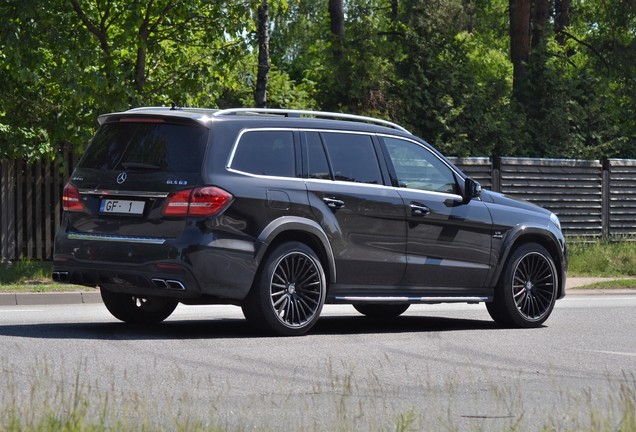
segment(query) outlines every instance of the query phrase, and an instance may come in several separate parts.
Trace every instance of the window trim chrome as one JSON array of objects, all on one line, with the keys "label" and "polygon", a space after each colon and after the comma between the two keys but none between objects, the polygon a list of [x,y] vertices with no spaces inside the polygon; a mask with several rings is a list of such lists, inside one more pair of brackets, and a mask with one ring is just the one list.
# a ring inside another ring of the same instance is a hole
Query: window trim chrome
[{"label": "window trim chrome", "polygon": [[292,133],[314,132],[321,133],[339,133],[359,135],[365,135],[370,137],[377,136],[375,137],[398,139],[410,142],[421,147],[439,160],[451,170],[451,172],[463,179],[467,178],[447,161],[432,151],[425,145],[411,138],[385,133],[331,129],[307,128],[279,127],[256,127],[250,128],[242,129],[233,143],[231,152],[225,167],[230,172],[237,173],[257,178],[265,178],[286,180],[326,182],[352,185],[378,187],[386,187],[398,190],[403,190],[416,191],[438,195],[456,197],[461,197],[460,195],[434,191],[428,191],[385,185],[379,185],[367,183],[362,183],[350,182],[339,180],[332,180],[316,179],[300,177],[285,177],[250,173],[231,167],[239,143],[243,135],[250,132],[265,131],[288,131]]}]

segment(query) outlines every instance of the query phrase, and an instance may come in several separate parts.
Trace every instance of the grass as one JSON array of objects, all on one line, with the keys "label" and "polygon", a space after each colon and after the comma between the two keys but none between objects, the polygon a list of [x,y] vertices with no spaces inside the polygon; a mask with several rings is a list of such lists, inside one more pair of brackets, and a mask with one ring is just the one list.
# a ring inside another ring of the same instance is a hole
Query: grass
[{"label": "grass", "polygon": [[593,242],[579,242],[573,241],[568,243],[569,253],[569,276],[576,276],[603,277],[614,277],[621,278],[636,277],[636,241],[608,242],[603,242],[599,241]]},{"label": "grass", "polygon": [[577,289],[636,289],[636,279],[613,279],[611,280],[595,282],[591,284],[580,287],[577,287]]},{"label": "grass", "polygon": [[[569,252],[569,277],[604,277],[617,278],[613,281],[594,283],[588,288],[636,288],[636,243],[635,239],[619,242],[586,242],[571,238],[568,244]],[[75,285],[54,283],[51,279],[52,263],[46,261],[22,260],[10,263],[6,262],[0,264],[0,292],[8,293],[37,292],[86,291],[92,288]]]},{"label": "grass", "polygon": [[0,284],[34,284],[49,283],[51,279],[52,266],[51,262],[30,260],[18,260],[20,261],[8,262],[3,262],[0,266],[2,270],[0,273]]},{"label": "grass", "polygon": [[51,278],[52,268],[52,263],[47,261],[25,260],[10,262],[4,262],[0,264],[0,293],[18,293],[51,292],[86,291],[91,288],[74,285],[54,283]]},{"label": "grass", "polygon": [[316,414],[321,421],[303,415],[280,419],[286,430],[307,432],[367,430],[373,432],[450,431],[496,431],[633,432],[636,428],[636,380],[633,375],[623,373],[623,378],[608,379],[610,393],[602,395],[590,389],[577,393],[562,392],[564,402],[552,408],[536,407],[541,412],[529,412],[518,398],[521,390],[513,386],[481,383],[494,399],[477,408],[492,408],[508,414],[489,419],[462,415],[462,409],[456,412],[449,400],[461,395],[454,381],[437,387],[426,382],[415,384],[411,390],[426,396],[427,403],[448,405],[447,414],[433,414],[424,407],[396,407],[391,403],[394,393],[378,380],[352,372],[344,376],[329,375],[330,382],[312,392],[311,396],[327,402],[314,407],[294,398],[274,400],[259,397],[258,406],[243,407],[240,400],[224,401],[223,391],[205,383],[193,384],[191,388],[195,394],[204,388],[199,406],[189,395],[147,391],[139,393],[113,381],[107,385],[97,377],[87,379],[86,365],[71,370],[71,375],[48,361],[38,360],[21,372],[14,365],[4,364],[0,370],[0,430],[8,432],[37,431],[144,431],[165,430],[211,432],[268,431],[281,430],[281,425],[270,424],[258,413],[266,413],[270,407],[278,412]]}]

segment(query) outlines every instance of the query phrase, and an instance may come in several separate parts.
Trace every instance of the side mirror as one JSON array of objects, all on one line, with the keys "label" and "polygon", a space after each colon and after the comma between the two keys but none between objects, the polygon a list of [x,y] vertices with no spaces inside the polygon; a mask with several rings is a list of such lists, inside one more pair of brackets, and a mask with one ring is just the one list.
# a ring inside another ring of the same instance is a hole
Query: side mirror
[{"label": "side mirror", "polygon": [[466,178],[465,180],[463,198],[465,204],[469,203],[472,199],[480,197],[481,192],[481,185],[476,181],[470,178]]}]

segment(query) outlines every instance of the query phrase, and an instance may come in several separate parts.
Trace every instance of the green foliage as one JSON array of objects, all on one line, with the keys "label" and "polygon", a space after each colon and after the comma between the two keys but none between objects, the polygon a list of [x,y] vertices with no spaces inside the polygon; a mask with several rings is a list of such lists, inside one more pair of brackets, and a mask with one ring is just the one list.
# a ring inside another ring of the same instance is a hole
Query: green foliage
[{"label": "green foliage", "polygon": [[[270,50],[272,66],[267,96],[271,107],[312,108],[373,115],[397,121],[449,154],[461,156],[526,156],[592,158],[612,157],[635,158],[636,150],[636,7],[618,0],[571,0],[570,26],[556,35],[550,22],[544,41],[532,52],[527,87],[528,100],[520,103],[512,98],[512,65],[509,58],[508,0],[345,0],[345,36],[332,36],[326,1],[270,0]],[[54,158],[61,147],[70,145],[80,150],[93,133],[98,114],[143,105],[167,105],[172,101],[182,106],[226,107],[252,104],[256,69],[256,11],[259,0],[206,2],[198,0],[159,0],[152,2],[49,0],[6,0],[0,3],[0,99],[0,157]]]},{"label": "green foliage", "polygon": [[72,2],[48,0],[45,8],[38,2],[27,3],[11,0],[0,4],[0,14],[13,18],[3,22],[0,29],[1,67],[5,79],[0,84],[0,95],[4,102],[0,116],[0,157],[20,156],[30,158],[53,157],[58,146],[68,142],[79,148],[93,133],[96,118],[101,113],[126,109],[139,105],[165,105],[175,101],[180,104],[191,102],[214,106],[218,100],[243,90],[248,84],[240,81],[240,73],[230,67],[241,63],[249,51],[243,33],[250,18],[250,5],[233,2],[226,4],[195,1],[119,2],[85,1],[73,6]]},{"label": "green foliage", "polygon": [[473,23],[469,33],[469,17],[461,2],[442,0],[427,2],[419,0],[404,1],[403,17],[405,37],[401,47],[405,51],[398,65],[399,84],[392,89],[396,99],[400,101],[398,118],[405,119],[411,130],[428,139],[446,153],[460,156],[479,155],[491,155],[497,148],[503,153],[509,153],[509,101],[511,68],[502,47],[484,45],[493,34],[481,34]]},{"label": "green foliage", "polygon": [[636,242],[632,241],[624,241],[612,243],[600,242],[593,242],[573,241],[569,243],[569,274],[575,276],[613,277],[622,276],[636,276]]},{"label": "green foliage", "polygon": [[52,269],[52,264],[49,262],[24,260],[13,262],[5,262],[0,264],[0,285],[9,284],[23,284],[44,281],[50,281]]}]

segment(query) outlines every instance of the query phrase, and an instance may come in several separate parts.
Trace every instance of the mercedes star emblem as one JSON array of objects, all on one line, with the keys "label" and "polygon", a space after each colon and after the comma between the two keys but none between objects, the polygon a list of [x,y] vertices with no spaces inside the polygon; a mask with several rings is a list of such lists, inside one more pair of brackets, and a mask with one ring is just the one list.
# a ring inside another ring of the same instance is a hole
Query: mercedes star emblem
[{"label": "mercedes star emblem", "polygon": [[117,180],[116,180],[118,184],[121,184],[125,182],[127,178],[127,175],[124,171],[117,176]]}]

